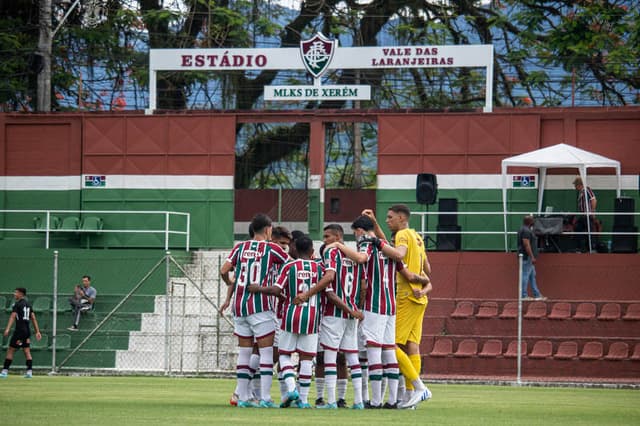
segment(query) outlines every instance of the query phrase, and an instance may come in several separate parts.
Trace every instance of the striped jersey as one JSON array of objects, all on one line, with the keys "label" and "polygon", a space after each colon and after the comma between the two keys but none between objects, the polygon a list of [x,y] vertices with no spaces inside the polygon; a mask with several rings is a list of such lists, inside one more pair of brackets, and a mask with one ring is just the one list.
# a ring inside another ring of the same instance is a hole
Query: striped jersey
[{"label": "striped jersey", "polygon": [[367,283],[367,287],[365,299],[364,310],[382,315],[387,315],[391,316],[396,314],[396,270],[400,270],[404,267],[401,262],[397,262],[389,258],[383,254],[382,250],[378,250],[372,242],[365,241],[358,244],[358,250],[367,254],[367,261],[365,264],[365,278]]},{"label": "striped jersey", "polygon": [[234,268],[235,286],[232,302],[233,315],[237,317],[245,317],[257,313],[273,309],[269,295],[262,293],[252,294],[246,290],[246,286],[253,284],[258,284],[265,287],[269,285],[269,278],[271,270],[274,265],[285,263],[288,257],[287,253],[276,244],[265,241],[248,240],[237,244],[233,249],[226,261],[231,263]]},{"label": "striped jersey", "polygon": [[321,292],[315,294],[306,302],[297,306],[293,302],[296,296],[317,285],[323,275],[324,269],[323,265],[315,260],[296,259],[288,262],[284,265],[277,282],[275,285],[281,288],[285,297],[283,304],[283,315],[281,323],[281,329],[295,334],[313,334],[318,332],[321,313]]},{"label": "striped jersey", "polygon": [[[331,270],[335,271],[335,278],[327,289],[333,291],[349,308],[354,309],[358,306],[360,298],[361,284],[361,280],[363,277],[363,266],[358,264],[347,257],[337,248],[332,248],[324,251],[324,262],[325,270]],[[351,318],[348,314],[329,301],[326,305],[323,312],[324,315],[342,318]]]}]

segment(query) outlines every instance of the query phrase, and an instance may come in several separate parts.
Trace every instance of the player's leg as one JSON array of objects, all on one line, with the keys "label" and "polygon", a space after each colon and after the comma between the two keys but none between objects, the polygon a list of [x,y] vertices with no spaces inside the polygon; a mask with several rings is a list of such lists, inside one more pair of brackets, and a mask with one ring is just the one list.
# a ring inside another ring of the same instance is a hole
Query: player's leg
[{"label": "player's leg", "polygon": [[324,356],[324,367],[325,381],[327,400],[327,404],[323,407],[332,408],[337,408],[336,401],[336,392],[337,370],[337,356],[338,354],[335,348],[331,348],[325,347],[323,352]]},{"label": "player's leg", "polygon": [[254,400],[256,399],[260,399],[261,395],[260,378],[260,357],[257,342],[254,342],[252,349],[252,353],[250,359],[249,366],[250,380],[249,385],[249,389],[250,399]]},{"label": "player's leg", "polygon": [[258,317],[265,317],[254,327],[259,353],[260,389],[260,404],[264,407],[273,407],[270,393],[273,379],[273,345],[275,330],[271,312],[263,312],[254,315]]},{"label": "player's leg", "polygon": [[32,357],[30,349],[30,344],[29,339],[27,339],[26,344],[27,346],[23,347],[23,349],[25,357],[26,368],[26,372],[24,376],[26,378],[32,378],[33,371],[32,373],[33,366],[32,368],[33,362]]},{"label": "player's leg", "polygon": [[346,362],[350,369],[351,375],[351,379],[354,392],[354,403],[352,408],[360,409],[364,408],[363,402],[362,391],[362,371],[361,366],[357,352],[349,352],[345,354],[345,358]]},{"label": "player's leg", "polygon": [[2,372],[0,372],[0,378],[6,378],[8,374],[8,371],[12,363],[14,356],[14,355],[16,348],[12,346],[13,342],[13,337],[11,342],[6,354],[3,366]]},{"label": "player's leg", "polygon": [[337,391],[337,402],[338,408],[348,408],[345,400],[346,396],[348,381],[348,372],[345,357],[343,352],[339,352],[337,359],[337,383],[336,387]]},{"label": "player's leg", "polygon": [[249,392],[250,373],[249,368],[250,360],[253,348],[253,344],[254,340],[252,331],[247,317],[234,317],[234,333],[238,339],[238,346],[239,348],[236,369],[238,403],[238,407],[256,406],[249,402],[250,397]]},{"label": "player's leg", "polygon": [[324,351],[321,346],[319,346],[316,358],[315,373],[316,398],[315,403],[316,406],[321,406],[326,404],[325,399],[324,399],[326,383],[325,368]]},{"label": "player's leg", "polygon": [[[413,392],[413,381],[418,377],[418,373],[416,372],[407,352],[406,344],[415,320],[412,305],[418,305],[405,298],[398,298],[396,301],[397,312],[396,319],[396,354],[401,374],[406,378],[405,385],[409,398]],[[404,397],[399,390],[399,397],[404,398]]]},{"label": "player's leg", "polygon": [[381,315],[364,310],[364,319],[361,325],[361,329],[366,341],[366,349],[368,362],[369,384],[371,391],[371,408],[379,408],[382,404],[382,380],[383,376],[382,353],[382,349],[384,333],[384,323]]},{"label": "player's leg", "polygon": [[287,389],[287,393],[280,406],[283,408],[289,407],[291,403],[299,398],[298,393],[296,389],[295,370],[292,360],[291,355],[296,349],[297,337],[291,333],[284,330],[280,332],[279,339],[279,363],[283,380]]},{"label": "player's leg", "polygon": [[313,359],[316,355],[316,351],[318,343],[318,334],[311,334],[307,335],[298,335],[297,350],[300,357],[300,366],[298,382],[300,391],[300,402],[298,405],[299,408],[311,408],[308,402],[308,397],[310,389],[313,370]]},{"label": "player's leg", "polygon": [[385,316],[385,327],[383,340],[382,359],[384,376],[387,378],[389,394],[388,401],[383,408],[397,408],[397,394],[399,373],[398,362],[396,357],[395,336],[396,325],[395,316]]}]

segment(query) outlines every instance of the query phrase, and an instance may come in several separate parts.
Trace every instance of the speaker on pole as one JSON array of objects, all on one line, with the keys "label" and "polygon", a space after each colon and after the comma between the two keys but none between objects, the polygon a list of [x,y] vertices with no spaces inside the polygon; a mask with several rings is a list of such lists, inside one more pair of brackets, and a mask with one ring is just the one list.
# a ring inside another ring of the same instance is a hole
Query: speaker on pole
[{"label": "speaker on pole", "polygon": [[417,203],[430,205],[435,204],[437,197],[437,179],[435,174],[422,173],[417,175],[416,192],[416,199]]}]

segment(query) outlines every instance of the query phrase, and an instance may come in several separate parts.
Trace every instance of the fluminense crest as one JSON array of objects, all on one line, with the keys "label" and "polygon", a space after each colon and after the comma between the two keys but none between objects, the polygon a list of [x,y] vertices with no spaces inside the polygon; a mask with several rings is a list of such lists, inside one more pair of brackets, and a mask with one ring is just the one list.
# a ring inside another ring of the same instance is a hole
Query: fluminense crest
[{"label": "fluminense crest", "polygon": [[327,70],[335,52],[338,42],[337,40],[331,40],[327,38],[321,33],[317,33],[314,37],[300,42],[300,51],[303,62],[307,70],[314,78],[318,78]]}]

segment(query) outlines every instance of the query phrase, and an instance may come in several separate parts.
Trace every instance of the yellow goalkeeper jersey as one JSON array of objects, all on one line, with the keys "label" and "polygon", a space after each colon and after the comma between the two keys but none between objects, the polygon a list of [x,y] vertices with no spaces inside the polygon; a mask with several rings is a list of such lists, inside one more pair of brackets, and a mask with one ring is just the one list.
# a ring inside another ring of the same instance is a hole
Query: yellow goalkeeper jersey
[{"label": "yellow goalkeeper jersey", "polygon": [[[420,274],[423,269],[423,261],[427,255],[425,250],[425,246],[422,238],[415,230],[408,228],[398,231],[395,235],[395,247],[406,246],[407,252],[403,260],[406,268],[413,273]],[[426,295],[417,299],[413,294],[412,287],[418,289],[422,289],[422,284],[410,283],[399,273],[397,275],[397,298],[408,298],[413,301],[420,304],[427,304],[428,300]]]}]

